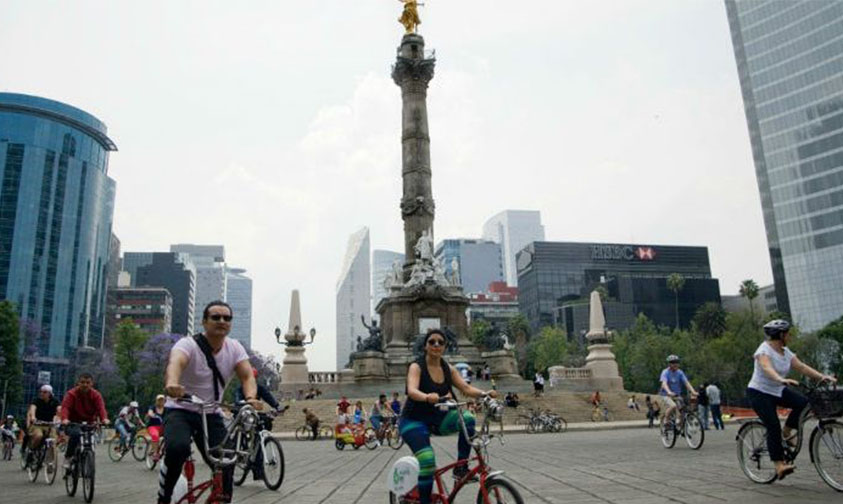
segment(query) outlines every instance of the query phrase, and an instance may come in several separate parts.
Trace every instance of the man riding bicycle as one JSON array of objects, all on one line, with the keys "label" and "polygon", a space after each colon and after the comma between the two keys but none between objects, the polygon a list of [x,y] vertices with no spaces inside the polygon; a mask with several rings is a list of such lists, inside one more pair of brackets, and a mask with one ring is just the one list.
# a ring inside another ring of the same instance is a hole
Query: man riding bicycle
[{"label": "man riding bicycle", "polygon": [[81,436],[81,430],[77,424],[82,422],[93,423],[100,421],[106,425],[110,423],[102,395],[93,388],[93,377],[90,373],[84,372],[78,376],[77,385],[66,393],[61,405],[61,417],[68,439],[65,455],[65,459],[63,469],[68,470],[71,466],[71,460],[74,455]]},{"label": "man riding bicycle", "polygon": [[697,393],[687,378],[683,371],[679,369],[680,357],[671,353],[667,358],[668,367],[663,370],[660,377],[660,389],[659,393],[663,403],[665,412],[661,419],[662,425],[677,410],[677,405],[673,398],[682,395],[683,386],[687,389],[691,397],[696,397]]},{"label": "man riding bicycle", "polygon": [[135,401],[131,401],[128,405],[123,407],[120,411],[117,419],[115,422],[115,428],[118,432],[120,437],[120,448],[125,451],[128,450],[128,446],[134,439],[138,429],[144,426],[143,420],[140,417],[138,410],[139,404]]},{"label": "man riding bicycle", "polygon": [[36,422],[52,422],[60,420],[61,407],[59,402],[53,395],[53,390],[50,385],[46,384],[39,389],[39,396],[30,405],[27,412],[26,423],[28,429],[29,437],[30,454],[33,454],[40,446],[44,438],[53,436],[53,429],[51,425],[35,425]]},{"label": "man riding bicycle", "polygon": [[[204,308],[202,321],[204,333],[180,339],[171,349],[165,376],[165,388],[169,398],[166,404],[167,411],[164,426],[164,435],[167,445],[159,479],[158,503],[169,504],[184,463],[190,455],[191,440],[195,440],[199,450],[204,452],[202,416],[197,406],[176,401],[188,394],[207,400],[220,401],[227,384],[236,373],[242,384],[245,400],[258,409],[262,408],[257,400],[257,388],[247,352],[237,340],[227,338],[230,331],[233,314],[230,306],[222,301],[213,301]],[[220,409],[207,415],[208,445],[215,448],[225,438],[226,430]],[[230,502],[233,488],[233,465],[223,469],[223,501]]]}]

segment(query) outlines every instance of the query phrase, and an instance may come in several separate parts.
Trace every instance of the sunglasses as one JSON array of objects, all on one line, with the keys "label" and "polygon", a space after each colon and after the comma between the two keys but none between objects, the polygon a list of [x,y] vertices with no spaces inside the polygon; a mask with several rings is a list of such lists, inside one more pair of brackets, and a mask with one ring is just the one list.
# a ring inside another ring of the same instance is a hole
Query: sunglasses
[{"label": "sunglasses", "polygon": [[427,341],[427,345],[437,347],[441,347],[445,345],[445,341],[440,339],[430,339]]},{"label": "sunglasses", "polygon": [[230,315],[213,314],[209,316],[209,318],[214,321],[222,321],[229,322],[234,318]]}]

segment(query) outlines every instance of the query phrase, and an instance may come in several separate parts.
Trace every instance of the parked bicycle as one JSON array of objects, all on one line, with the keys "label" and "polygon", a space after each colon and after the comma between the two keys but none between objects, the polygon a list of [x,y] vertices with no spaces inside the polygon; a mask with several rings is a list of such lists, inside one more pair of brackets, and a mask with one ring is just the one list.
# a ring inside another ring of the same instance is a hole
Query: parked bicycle
[{"label": "parked bicycle", "polygon": [[[476,500],[477,504],[498,504],[505,503],[524,504],[523,499],[512,482],[503,477],[503,471],[492,471],[489,465],[488,446],[493,438],[497,437],[503,445],[503,431],[501,422],[504,406],[488,396],[484,396],[480,405],[484,419],[471,442],[475,455],[469,462],[476,464],[463,476],[454,482],[452,490],[448,492],[444,482],[454,468],[465,461],[457,461],[437,469],[434,474],[434,490],[430,501],[442,504],[453,504],[459,491],[472,482],[479,481],[479,487]],[[418,504],[419,500],[418,488],[414,488],[404,495],[397,495],[392,489],[389,494],[390,504]],[[460,427],[464,435],[469,438],[463,415],[468,403],[447,401],[437,406],[444,409],[457,409]],[[399,459],[390,474],[391,487],[396,490],[405,475]],[[493,421],[500,423],[501,429],[499,434],[491,434],[489,425]]]},{"label": "parked bicycle", "polygon": [[[43,438],[38,448],[34,452],[28,444],[25,450],[22,459],[30,482],[35,482],[39,472],[43,468],[44,470],[44,479],[47,484],[51,484],[54,482],[58,467],[58,451],[56,447],[56,440],[54,436],[50,435]],[[41,426],[49,426],[55,429],[59,424],[57,423],[40,421],[36,420],[32,425]]]},{"label": "parked bicycle", "polygon": [[71,455],[70,463],[70,467],[65,470],[65,486],[68,496],[74,496],[76,493],[80,476],[82,480],[83,497],[86,503],[90,503],[94,497],[95,477],[95,464],[94,435],[97,425],[84,422],[80,424],[67,424],[71,427],[78,426],[81,432],[81,437],[74,454]]},{"label": "parked bicycle", "polygon": [[[305,424],[299,427],[295,432],[296,439],[301,441],[304,440],[313,440],[313,431],[310,425]],[[317,439],[333,439],[334,435],[334,430],[328,425],[321,425],[317,430],[318,435]]]},{"label": "parked bicycle", "polygon": [[530,409],[528,415],[522,414],[519,415],[519,420],[524,423],[526,433],[548,432],[566,432],[568,424],[566,420],[562,417],[547,410],[540,410]]},{"label": "parked bicycle", "polygon": [[699,449],[704,443],[705,433],[700,420],[696,413],[691,409],[686,401],[680,396],[676,396],[674,399],[677,405],[675,411],[671,413],[669,418],[664,418],[660,425],[660,435],[663,446],[669,449],[675,445],[676,439],[679,435],[684,437],[689,447],[695,450]]},{"label": "parked bicycle", "polygon": [[599,405],[594,405],[592,409],[591,420],[594,422],[603,421],[610,422],[612,416],[605,401],[601,401]]},{"label": "parked bicycle", "polygon": [[285,463],[283,451],[280,441],[271,435],[272,421],[278,413],[273,411],[266,413],[258,413],[258,423],[254,425],[248,430],[244,432],[241,448],[237,455],[237,462],[234,469],[234,484],[240,486],[245,480],[250,471],[254,474],[258,458],[261,460],[264,485],[271,490],[277,490],[282,484],[285,472]]},{"label": "parked bicycle", "polygon": [[120,462],[126,454],[130,452],[137,462],[144,462],[149,448],[149,440],[147,439],[145,429],[141,429],[131,436],[127,443],[122,443],[119,434],[115,432],[115,434],[108,442],[108,452],[109,458],[114,462]]},{"label": "parked bicycle", "polygon": [[[814,385],[801,385],[797,387],[804,392],[809,401],[809,407],[803,411],[798,426],[795,447],[782,440],[785,462],[789,464],[794,463],[803,446],[805,425],[809,420],[817,422],[812,430],[808,443],[810,459],[821,478],[831,487],[839,492],[843,492],[843,423],[839,419],[843,414],[843,388],[821,384]],[[767,443],[767,430],[761,419],[753,419],[744,423],[737,433],[737,456],[742,470],[749,479],[756,483],[769,484],[777,479],[774,463],[770,459]]]}]

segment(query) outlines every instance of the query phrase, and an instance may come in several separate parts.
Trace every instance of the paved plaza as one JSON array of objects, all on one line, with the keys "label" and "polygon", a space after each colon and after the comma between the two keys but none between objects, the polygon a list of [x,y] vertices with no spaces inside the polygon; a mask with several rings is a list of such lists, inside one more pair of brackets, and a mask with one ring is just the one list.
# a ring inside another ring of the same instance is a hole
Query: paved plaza
[{"label": "paved plaza", "polygon": [[[662,448],[655,430],[634,429],[530,435],[507,434],[505,447],[495,442],[491,448],[493,467],[505,470],[508,477],[516,483],[527,503],[597,504],[602,503],[646,504],[675,503],[738,503],[742,504],[784,502],[840,503],[843,496],[823,483],[806,457],[795,474],[780,483],[764,486],[751,483],[743,475],[736,462],[734,437],[736,428],[722,432],[710,431],[701,451],[691,451],[680,439],[672,451]],[[254,504],[276,503],[321,504],[386,503],[388,499],[385,487],[385,471],[396,458],[410,453],[405,447],[397,452],[387,448],[337,451],[329,441],[303,442],[283,440],[286,462],[286,476],[279,492],[268,491],[262,484],[250,481],[235,491],[235,502]],[[129,456],[119,463],[110,462],[101,447],[98,454],[95,503],[153,503],[156,491],[157,472],[150,472]],[[62,480],[58,478],[51,488],[40,478],[36,484],[29,483],[19,466],[16,453],[14,461],[0,463],[0,502],[14,504],[37,503],[82,503],[81,490],[74,499],[66,496]],[[438,460],[450,459],[455,455],[456,438],[433,438]],[[476,492],[471,489],[460,497],[459,503],[475,503]]]}]

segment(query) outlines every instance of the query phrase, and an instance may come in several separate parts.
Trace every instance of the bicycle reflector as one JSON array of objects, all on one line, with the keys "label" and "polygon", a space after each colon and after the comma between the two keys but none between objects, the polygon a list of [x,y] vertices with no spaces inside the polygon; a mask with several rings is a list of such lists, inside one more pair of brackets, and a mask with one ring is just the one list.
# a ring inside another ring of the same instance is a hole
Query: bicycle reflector
[{"label": "bicycle reflector", "polygon": [[413,456],[404,456],[396,461],[393,465],[391,471],[387,472],[387,486],[390,491],[399,496],[405,495],[418,485],[419,466],[418,460]]}]

